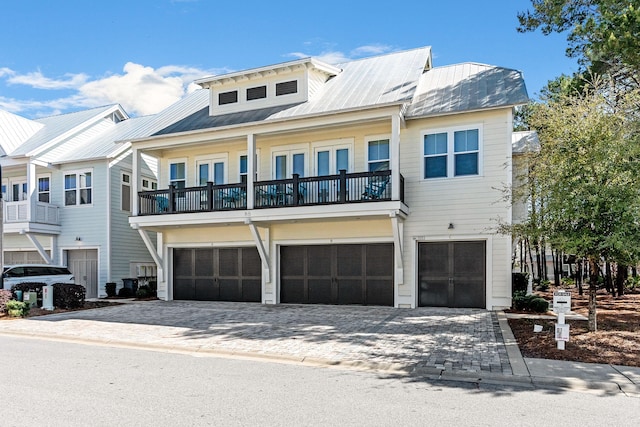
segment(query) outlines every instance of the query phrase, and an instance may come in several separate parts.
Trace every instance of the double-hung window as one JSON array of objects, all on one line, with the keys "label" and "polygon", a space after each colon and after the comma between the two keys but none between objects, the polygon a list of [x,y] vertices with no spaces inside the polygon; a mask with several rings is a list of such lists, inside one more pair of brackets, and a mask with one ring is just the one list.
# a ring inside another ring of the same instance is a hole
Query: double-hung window
[{"label": "double-hung window", "polygon": [[50,203],[50,177],[38,177],[38,201],[45,203]]},{"label": "double-hung window", "polygon": [[428,133],[423,134],[423,178],[428,179],[480,175],[481,132],[479,128],[470,128],[468,129],[452,130],[440,132]]},{"label": "double-hung window", "polygon": [[378,140],[372,140],[368,141],[368,170],[371,172],[390,170],[389,151],[389,139],[380,139]]},{"label": "double-hung window", "polygon": [[177,188],[186,188],[186,166],[185,162],[172,162],[169,166],[169,185],[173,185]]},{"label": "double-hung window", "polygon": [[131,211],[131,175],[127,173],[122,173],[121,178],[121,209],[124,211]]},{"label": "double-hung window", "polygon": [[92,203],[92,172],[77,172],[77,173],[64,174],[65,206],[82,205],[88,205]]}]

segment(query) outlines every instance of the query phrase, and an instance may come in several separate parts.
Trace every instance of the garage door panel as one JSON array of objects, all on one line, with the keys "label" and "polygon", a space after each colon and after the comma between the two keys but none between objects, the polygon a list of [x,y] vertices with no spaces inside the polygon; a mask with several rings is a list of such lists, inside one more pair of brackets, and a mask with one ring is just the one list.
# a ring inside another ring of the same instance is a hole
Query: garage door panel
[{"label": "garage door panel", "polygon": [[419,256],[420,260],[419,265],[420,273],[428,272],[430,276],[437,276],[448,277],[449,273],[448,250],[448,243],[423,243],[419,245]]},{"label": "garage door panel", "polygon": [[481,280],[468,280],[463,282],[455,282],[454,301],[454,306],[457,307],[480,308],[484,308],[485,304],[484,303],[485,296],[484,287],[484,282]]},{"label": "garage door panel", "polygon": [[314,261],[307,264],[307,269],[309,276],[320,276],[331,277],[332,265],[332,251],[330,246],[309,246],[307,249],[307,259]]},{"label": "garage door panel", "polygon": [[257,250],[253,248],[243,248],[241,251],[242,259],[242,263],[241,267],[243,276],[252,276],[257,277],[259,282],[261,277],[262,269],[262,262],[259,254]]},{"label": "garage door panel", "polygon": [[214,273],[214,266],[213,259],[214,253],[213,249],[196,249],[193,255],[195,259],[194,272],[194,276],[212,276]]},{"label": "garage door panel", "polygon": [[242,286],[242,290],[243,294],[242,296],[243,300],[248,301],[261,301],[262,297],[262,290],[261,279],[260,278],[256,279],[243,279]]},{"label": "garage door panel", "polygon": [[237,276],[239,271],[239,252],[237,248],[231,249],[219,249],[219,253],[218,257],[219,263],[218,271],[220,276]]},{"label": "garage door panel", "polygon": [[203,279],[195,279],[195,293],[193,299],[207,301],[216,301],[219,297],[219,293],[218,286],[212,278],[207,278]]},{"label": "garage door panel", "polygon": [[194,285],[193,280],[189,279],[174,279],[174,288],[173,293],[174,299],[194,299],[195,295]]},{"label": "garage door panel", "polygon": [[238,281],[231,279],[219,279],[220,293],[220,300],[225,301],[242,301],[242,296],[239,287]]},{"label": "garage door panel", "polygon": [[448,279],[423,280],[420,282],[419,297],[420,306],[446,307],[449,303],[449,280]]},{"label": "garage door panel", "polygon": [[174,249],[174,274],[178,276],[191,276],[193,269],[193,252],[190,250],[178,249]]},{"label": "garage door panel", "polygon": [[382,280],[369,279],[367,282],[366,291],[366,300],[369,305],[392,305],[393,299],[394,299],[393,284],[392,279]]},{"label": "garage door panel", "polygon": [[339,245],[337,248],[337,276],[362,276],[363,262],[362,249],[360,245]]},{"label": "garage door panel", "polygon": [[291,278],[283,279],[281,283],[281,303],[291,303],[295,304],[308,303],[307,298],[305,294],[305,280],[302,278],[295,279]]},{"label": "garage door panel", "polygon": [[392,271],[389,268],[389,263],[394,257],[393,245],[366,245],[366,275],[371,276],[391,276]]},{"label": "garage door panel", "polygon": [[330,279],[308,279],[308,303],[317,304],[331,304],[332,300],[332,283]]},{"label": "garage door panel", "polygon": [[282,247],[280,252],[282,260],[286,259],[288,262],[281,262],[281,276],[285,277],[290,276],[304,276],[305,272],[304,268],[305,268],[306,251],[298,247]]},{"label": "garage door panel", "polygon": [[342,279],[337,282],[338,290],[338,304],[356,304],[360,305],[364,304],[363,286],[362,279],[351,279],[353,280],[346,279]]},{"label": "garage door panel", "polygon": [[463,244],[455,244],[453,247],[453,261],[456,267],[454,271],[454,277],[467,277],[480,274],[483,274],[485,269],[484,242],[471,242]]}]

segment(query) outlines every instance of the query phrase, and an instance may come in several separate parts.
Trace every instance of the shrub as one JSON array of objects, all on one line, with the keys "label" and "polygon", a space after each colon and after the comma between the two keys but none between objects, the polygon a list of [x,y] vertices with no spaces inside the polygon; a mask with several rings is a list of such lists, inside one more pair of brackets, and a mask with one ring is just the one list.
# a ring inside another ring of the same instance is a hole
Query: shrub
[{"label": "shrub", "polygon": [[8,290],[0,290],[0,313],[2,313],[6,311],[6,303],[12,300],[12,292]]},{"label": "shrub", "polygon": [[149,295],[149,290],[148,286],[142,286],[136,290],[136,298],[147,298]]},{"label": "shrub", "polygon": [[548,290],[550,286],[550,281],[548,280],[542,280],[536,289],[543,292]]},{"label": "shrub", "polygon": [[538,313],[545,313],[548,309],[549,303],[543,298],[539,296],[535,295],[527,295],[523,292],[518,292],[514,294],[514,295],[512,304],[513,308],[519,311],[530,311]]},{"label": "shrub", "polygon": [[30,307],[27,303],[14,300],[11,300],[6,303],[6,310],[8,315],[12,317],[25,317],[29,314]]},{"label": "shrub", "polygon": [[114,282],[107,282],[105,286],[105,291],[108,297],[112,297],[116,296],[116,283]]},{"label": "shrub", "polygon": [[133,296],[133,292],[131,288],[123,287],[118,292],[118,296],[121,297],[129,298]]},{"label": "shrub", "polygon": [[528,284],[528,273],[521,273],[517,272],[512,274],[512,292],[514,297],[516,292],[523,291],[521,292],[526,292]]},{"label": "shrub", "polygon": [[566,288],[570,288],[575,286],[575,281],[571,278],[567,277],[563,277],[561,280],[561,285]]},{"label": "shrub", "polygon": [[156,297],[157,295],[157,281],[149,281],[149,284],[148,284],[150,291],[150,296],[152,297]]},{"label": "shrub", "polygon": [[84,306],[86,291],[83,285],[57,283],[53,285],[53,305],[56,307],[67,309],[79,308]]}]

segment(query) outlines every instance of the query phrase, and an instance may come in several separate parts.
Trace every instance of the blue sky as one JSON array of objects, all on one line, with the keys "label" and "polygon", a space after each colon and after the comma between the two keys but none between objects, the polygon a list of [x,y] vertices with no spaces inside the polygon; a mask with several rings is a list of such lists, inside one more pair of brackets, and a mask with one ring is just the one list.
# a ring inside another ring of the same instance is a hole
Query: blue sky
[{"label": "blue sky", "polygon": [[397,1],[324,0],[320,2],[181,0],[113,0],[100,2],[85,0],[15,0],[3,3],[0,22],[0,108],[28,118],[34,118],[119,102],[131,116],[152,114],[174,102],[194,88],[193,80],[210,75],[262,66],[313,55],[332,63],[400,50],[431,45],[435,66],[466,62],[477,62],[517,69],[523,72],[530,96],[535,97],[548,80],[577,71],[576,61],[565,57],[566,39],[563,35],[544,36],[540,32],[523,34],[517,33],[517,13],[530,8],[530,0],[472,0],[446,1],[413,0]]}]

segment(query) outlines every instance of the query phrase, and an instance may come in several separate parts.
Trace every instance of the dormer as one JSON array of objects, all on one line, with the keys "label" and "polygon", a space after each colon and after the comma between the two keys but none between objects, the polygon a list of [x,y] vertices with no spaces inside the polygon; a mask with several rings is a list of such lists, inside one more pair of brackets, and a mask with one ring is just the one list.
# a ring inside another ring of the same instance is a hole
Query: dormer
[{"label": "dormer", "polygon": [[201,86],[210,90],[210,103],[209,112],[210,116],[305,102],[311,99],[324,83],[342,71],[338,68],[311,58],[306,58],[288,62],[200,79],[195,82]]}]

